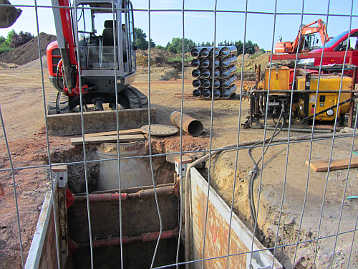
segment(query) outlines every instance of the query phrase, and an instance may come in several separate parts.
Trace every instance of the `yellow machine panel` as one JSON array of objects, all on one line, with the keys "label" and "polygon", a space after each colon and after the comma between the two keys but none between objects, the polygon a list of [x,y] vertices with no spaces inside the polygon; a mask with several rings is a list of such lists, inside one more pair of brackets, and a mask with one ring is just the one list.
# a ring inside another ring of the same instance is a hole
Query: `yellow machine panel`
[{"label": "yellow machine panel", "polygon": [[[325,75],[321,75],[320,80],[319,86],[319,90],[316,102],[316,114],[333,106],[337,105],[339,93],[337,92],[327,93],[327,91],[337,91],[340,89],[341,77],[339,76]],[[336,115],[336,108],[334,108],[316,116],[316,120],[331,121],[335,119]],[[314,116],[314,112],[316,93],[309,94],[308,116]],[[351,90],[352,81],[351,77],[344,76],[342,83],[342,90]],[[318,79],[318,75],[312,75],[310,81],[310,85],[309,90],[313,91],[317,90]],[[297,90],[305,90],[306,81],[306,77],[297,77]],[[340,105],[338,115],[343,115],[348,112],[350,106],[350,102]],[[350,93],[342,93],[339,102],[341,103],[351,98],[351,94]]]},{"label": "yellow machine panel", "polygon": [[265,70],[265,80],[264,89],[269,89],[270,87],[270,91],[279,90],[288,90],[290,89],[289,84],[290,72],[289,68],[282,67],[280,68],[275,68],[271,69],[271,79],[269,84],[269,80],[270,70],[268,69]]}]

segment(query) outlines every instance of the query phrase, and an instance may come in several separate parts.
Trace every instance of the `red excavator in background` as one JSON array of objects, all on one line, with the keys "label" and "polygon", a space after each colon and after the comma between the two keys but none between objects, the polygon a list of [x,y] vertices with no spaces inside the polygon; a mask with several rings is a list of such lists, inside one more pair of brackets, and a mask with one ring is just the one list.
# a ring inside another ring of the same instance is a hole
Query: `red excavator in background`
[{"label": "red excavator in background", "polygon": [[[95,104],[95,110],[103,110],[103,104],[107,102],[112,109],[116,107],[116,99],[123,108],[139,108],[147,106],[147,97],[137,89],[129,85],[130,80],[136,72],[136,64],[134,38],[133,6],[129,0],[73,0],[71,5],[70,0],[51,0],[56,30],[57,41],[50,43],[47,48],[47,60],[49,77],[58,91],[55,109],[55,113],[78,111],[80,103],[80,91],[82,95],[82,101],[85,109],[90,104]],[[53,107],[49,107],[49,115],[54,112]]]},{"label": "red excavator in background", "polygon": [[[275,48],[274,50],[275,54],[282,53],[291,54],[295,54],[298,49],[298,53],[307,52],[320,46],[327,42],[329,39],[327,32],[325,23],[320,18],[318,20],[306,25],[301,26],[295,40],[292,42],[279,42],[275,44]],[[317,37],[317,33],[320,35],[320,41]],[[321,44],[318,42],[321,41]]]}]

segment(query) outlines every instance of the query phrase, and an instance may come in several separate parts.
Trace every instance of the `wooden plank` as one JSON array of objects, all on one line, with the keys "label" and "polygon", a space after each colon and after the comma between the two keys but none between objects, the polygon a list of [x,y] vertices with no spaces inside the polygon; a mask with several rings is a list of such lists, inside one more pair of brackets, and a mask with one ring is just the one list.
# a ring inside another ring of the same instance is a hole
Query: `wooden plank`
[{"label": "wooden plank", "polygon": [[[313,171],[318,172],[324,172],[328,171],[328,167],[329,161],[311,161],[310,166]],[[330,171],[335,170],[347,169],[349,165],[349,158],[345,159],[337,160],[332,161],[330,167]],[[352,158],[351,163],[351,168],[358,168],[358,158]],[[306,165],[308,165],[308,161],[306,161]]]},{"label": "wooden plank", "polygon": [[[110,136],[101,136],[91,137],[85,138],[85,143],[87,144],[91,143],[92,144],[117,142],[117,135],[114,135]],[[143,134],[137,134],[135,135],[120,135],[119,137],[119,141],[121,142],[140,141],[145,139],[145,138]],[[83,143],[83,138],[81,137],[77,137],[79,138],[72,138],[71,140],[71,144],[74,145],[78,145]]]},{"label": "wooden plank", "polygon": [[[105,132],[100,132],[85,134],[85,138],[90,137],[107,136],[117,135],[117,131],[109,131]],[[129,129],[127,130],[119,130],[119,134],[122,135],[141,134],[144,132],[140,129]]]}]

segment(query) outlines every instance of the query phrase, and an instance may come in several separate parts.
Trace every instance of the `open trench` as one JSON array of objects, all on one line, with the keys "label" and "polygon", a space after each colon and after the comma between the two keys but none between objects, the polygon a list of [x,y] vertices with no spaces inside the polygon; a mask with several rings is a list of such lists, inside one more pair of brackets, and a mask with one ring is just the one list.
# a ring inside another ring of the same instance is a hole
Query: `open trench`
[{"label": "open trench", "polygon": [[[90,243],[93,247],[93,261],[96,268],[117,268],[122,262],[125,268],[145,268],[150,267],[151,263],[155,266],[173,264],[178,260],[183,262],[184,244],[181,243],[178,252],[179,216],[180,199],[179,194],[178,177],[175,171],[174,161],[168,162],[164,153],[178,150],[178,138],[173,137],[166,139],[152,139],[152,154],[161,156],[153,156],[151,163],[148,154],[148,142],[133,142],[120,144],[120,171],[121,193],[118,192],[118,178],[117,143],[111,143],[92,145],[86,145],[86,170],[89,194],[89,209],[87,205],[86,194],[85,165],[83,161],[83,145],[70,147],[65,150],[58,149],[53,152],[51,158],[53,163],[72,163],[67,166],[68,180],[68,188],[72,195],[66,198],[67,209],[66,234],[69,247],[68,257],[65,268],[89,268],[91,264]],[[203,142],[199,139],[189,138],[190,142],[185,145],[187,149],[200,149]],[[156,241],[161,230],[161,239]],[[155,260],[151,259],[156,252]],[[153,179],[155,184],[155,192],[153,186]]]},{"label": "open trench", "polygon": [[[152,154],[161,156],[153,156],[152,163],[160,214],[159,218],[153,190],[151,169],[148,156],[148,142],[143,143],[133,142],[133,145],[122,145],[121,150],[121,181],[122,197],[120,202],[118,192],[118,168],[116,144],[87,145],[87,177],[90,196],[90,216],[92,232],[93,257],[95,268],[116,268],[122,261],[126,268],[136,268],[149,267],[152,262],[153,253],[156,251],[155,266],[172,264],[176,263],[179,222],[179,195],[177,177],[174,164],[170,156],[179,156],[179,154],[166,154],[179,151],[179,137],[152,138]],[[269,175],[283,173],[277,165],[283,161],[280,155],[284,149],[278,148],[267,152],[266,169],[258,219],[258,226],[255,235],[265,248],[270,248],[271,252],[285,268],[323,268],[332,262],[333,268],[338,268],[347,261],[339,240],[334,262],[330,257],[331,242],[323,241],[318,246],[315,240],[317,234],[312,223],[299,225],[299,210],[293,211],[292,208],[301,208],[300,198],[292,196],[292,186],[299,187],[298,182],[291,182],[294,175],[288,174],[287,195],[279,224],[280,199],[282,190],[280,185]],[[62,150],[55,150],[52,155],[52,162],[73,162],[68,168],[68,186],[74,196],[74,203],[68,208],[68,234],[70,245],[69,259],[66,268],[89,268],[91,260],[88,220],[83,163],[75,163],[83,160],[82,145]],[[247,158],[247,153],[244,149],[240,154],[237,175],[234,176],[235,168],[235,152],[225,152],[217,155],[212,159],[210,184],[230,208],[233,191],[235,195],[233,207],[235,213],[252,232],[253,228],[248,195],[248,173],[253,166]],[[183,136],[184,151],[206,149],[208,140],[204,137],[195,138]],[[308,198],[306,222],[311,221],[312,205],[320,205],[317,201]],[[289,170],[305,174],[306,170],[298,169],[301,165],[298,160]],[[179,249],[179,261],[184,261],[184,241]],[[321,182],[321,176],[314,174],[312,178],[312,184],[317,185],[316,181]],[[157,240],[160,229],[160,219],[162,223],[162,235],[156,250]],[[199,170],[207,181],[208,161],[205,169]],[[334,214],[332,205],[327,207],[329,214]],[[233,178],[237,179],[236,189],[233,190]],[[322,235],[325,235],[326,224],[322,224]],[[328,186],[327,196],[334,195]],[[357,207],[353,205],[344,207],[352,210]],[[345,228],[346,215],[344,215],[342,224]],[[123,249],[119,248],[121,239],[123,243]],[[294,151],[298,152],[296,146],[292,146]],[[134,156],[144,156],[140,158],[129,158]],[[223,236],[224,244],[228,239]],[[257,192],[257,182],[254,190]],[[296,245],[298,241],[305,242]],[[327,147],[322,143],[321,148]],[[271,249],[279,246],[275,251]]]}]

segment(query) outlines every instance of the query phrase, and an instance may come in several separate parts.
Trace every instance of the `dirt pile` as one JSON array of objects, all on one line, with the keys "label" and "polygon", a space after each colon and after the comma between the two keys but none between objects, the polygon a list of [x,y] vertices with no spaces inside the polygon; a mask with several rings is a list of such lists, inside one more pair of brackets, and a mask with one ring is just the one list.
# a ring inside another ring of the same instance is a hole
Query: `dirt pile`
[{"label": "dirt pile", "polygon": [[239,55],[238,57],[237,66],[241,71],[241,67],[242,61],[244,64],[244,71],[248,71],[253,72],[255,71],[255,64],[257,65],[261,65],[261,70],[264,70],[265,66],[269,63],[269,53],[262,53],[260,54],[256,54],[250,55],[248,54],[244,55],[244,60],[242,59],[242,55]]},{"label": "dirt pile", "polygon": [[[34,60],[39,58],[38,47],[38,37],[33,38],[33,39],[17,48],[5,53],[0,54],[0,62],[9,63],[13,63],[18,65],[22,65],[30,62]],[[39,38],[40,39],[41,55],[45,55],[47,45],[52,41],[56,40],[56,36],[52,35],[49,35],[45,33],[40,33]]]},{"label": "dirt pile", "polygon": [[[151,51],[151,57],[152,65],[157,66],[164,66],[167,62],[169,57],[170,58],[175,56],[171,53],[165,50],[156,48],[152,48]],[[148,64],[148,50],[138,50],[137,49],[136,54],[137,65],[142,66],[147,66]]]}]

